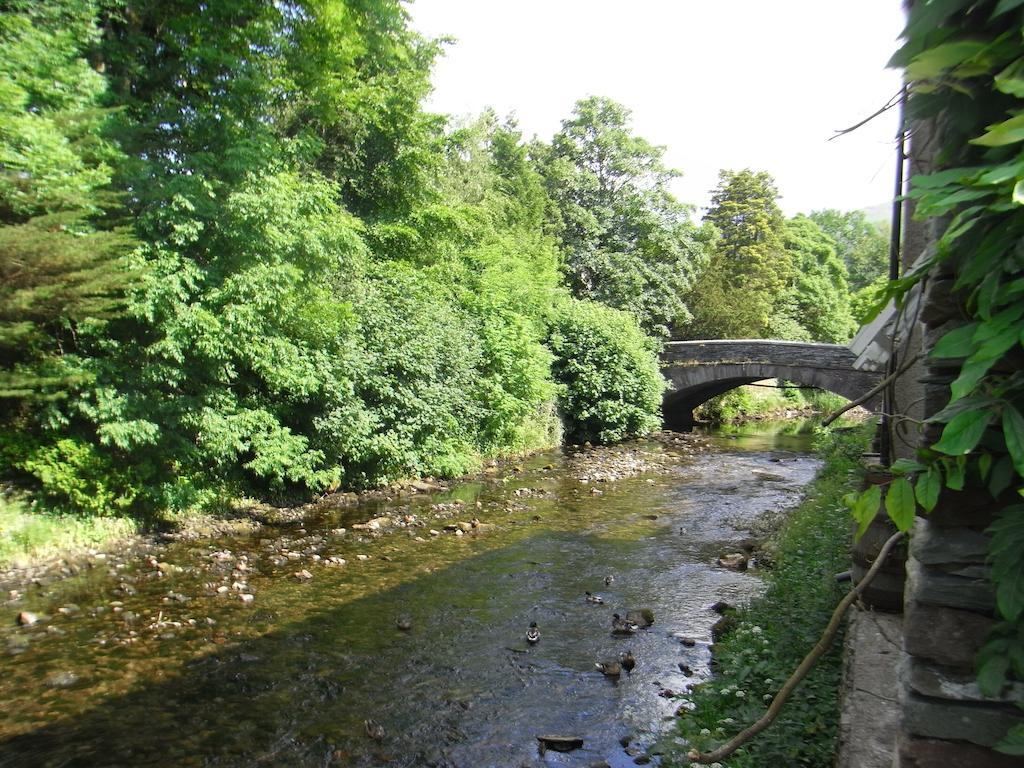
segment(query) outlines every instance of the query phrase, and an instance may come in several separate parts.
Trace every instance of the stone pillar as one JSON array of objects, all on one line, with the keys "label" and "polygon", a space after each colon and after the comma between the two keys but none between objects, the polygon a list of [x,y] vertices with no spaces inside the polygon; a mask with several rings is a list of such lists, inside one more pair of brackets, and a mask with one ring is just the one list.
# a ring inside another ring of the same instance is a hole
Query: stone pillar
[{"label": "stone pillar", "polygon": [[[1024,758],[1005,756],[991,749],[1022,716],[1014,703],[1024,701],[1024,685],[1013,685],[994,698],[982,695],[975,682],[974,661],[994,621],[995,594],[986,562],[989,540],[984,532],[1005,500],[993,500],[986,491],[951,492],[944,490],[936,511],[917,520],[910,543],[905,594],[904,641],[900,673],[900,698],[902,718],[894,763],[895,768],[1000,768],[1024,765]],[[924,282],[916,323],[902,354],[923,353],[922,363],[905,377],[897,392],[897,406],[914,404],[913,418],[918,420],[938,412],[949,400],[949,385],[957,372],[957,362],[934,360],[926,356],[938,338],[961,322],[956,297],[950,293],[954,275],[935,272]],[[914,142],[925,149],[912,154],[913,172],[926,172],[933,126],[915,126]],[[908,225],[906,243],[917,250],[929,248],[936,237],[935,230],[916,221]],[[931,425],[917,434],[921,445],[931,444],[939,435],[939,426]]]}]

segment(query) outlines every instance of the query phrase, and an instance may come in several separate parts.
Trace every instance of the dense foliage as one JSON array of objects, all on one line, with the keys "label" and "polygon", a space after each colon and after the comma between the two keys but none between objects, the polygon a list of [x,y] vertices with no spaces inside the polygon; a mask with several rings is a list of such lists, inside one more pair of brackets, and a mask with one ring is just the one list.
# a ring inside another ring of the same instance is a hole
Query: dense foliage
[{"label": "dense foliage", "polygon": [[699,273],[688,300],[695,319],[680,333],[688,338],[773,338],[844,343],[853,331],[846,266],[836,253],[836,242],[813,219],[802,215],[786,221],[778,204],[779,193],[770,174],[748,170],[722,172],[705,220],[720,233],[705,269]]},{"label": "dense foliage", "polygon": [[[0,356],[0,448],[5,476],[33,483],[37,496],[60,508],[97,515],[208,505],[241,493],[284,499],[335,488],[374,485],[408,474],[461,474],[486,457],[532,450],[560,439],[556,400],[566,420],[593,439],[612,440],[656,427],[660,405],[655,346],[636,323],[655,331],[686,315],[678,296],[700,258],[701,236],[663,186],[671,173],[644,163],[661,152],[628,133],[621,108],[588,117],[631,158],[599,201],[583,198],[576,210],[600,220],[614,209],[617,231],[602,240],[601,251],[634,274],[612,270],[596,297],[612,307],[570,301],[572,259],[565,243],[552,234],[551,167],[568,151],[569,127],[552,147],[525,144],[515,127],[487,114],[471,124],[451,127],[421,109],[438,43],[417,36],[398,0],[265,2],[238,0],[196,5],[125,0],[10,1],[0,22]],[[600,384],[567,371],[590,353],[603,369]],[[578,329],[593,331],[598,350],[580,350]]]},{"label": "dense foliage", "polygon": [[[945,333],[928,353],[936,360],[945,360],[956,373],[948,405],[929,420],[925,449],[919,450],[918,461],[899,461],[892,467],[896,475],[883,498],[889,515],[904,531],[912,525],[918,507],[929,513],[953,491],[968,489],[990,493],[1001,514],[992,529],[990,556],[1000,622],[979,658],[979,684],[985,693],[998,693],[1009,679],[1024,679],[1024,510],[1018,496],[1024,489],[1024,372],[1021,365],[1024,341],[1024,266],[1020,245],[1024,240],[1024,45],[1019,31],[1024,27],[1024,5],[1018,0],[975,2],[955,0],[949,3],[912,4],[902,47],[892,61],[905,69],[911,85],[908,107],[914,118],[936,120],[938,131],[938,171],[911,179],[911,196],[917,200],[917,215],[935,218],[940,236],[931,257],[887,290],[898,299],[942,274],[949,274],[965,323]],[[1010,754],[1024,755],[1024,727],[1016,728],[1000,748]],[[880,493],[855,500],[854,509],[861,519],[876,512]]]},{"label": "dense foliage", "polygon": [[104,223],[102,214],[113,202],[109,189],[113,164],[121,160],[114,145],[101,135],[109,114],[100,108],[107,82],[87,65],[83,55],[98,41],[89,3],[67,3],[62,6],[13,2],[0,17],[0,223],[0,397],[9,401],[58,397],[86,377],[78,363],[78,327],[83,323],[96,323],[117,313],[122,292],[133,277],[120,260],[128,241]]},{"label": "dense foliage", "polygon": [[457,125],[421,109],[440,44],[415,34],[400,0],[233,0],[197,5],[126,0],[7,0],[0,21],[0,448],[4,474],[54,507],[101,516],[208,506],[244,494],[287,500],[335,488],[373,486],[405,475],[462,474],[486,457],[524,452],[559,441],[563,428],[575,440],[613,441],[656,428],[663,384],[656,367],[657,341],[670,333],[840,339],[846,331],[844,275],[828,239],[807,220],[784,222],[768,174],[727,171],[706,222],[698,225],[669,189],[678,172],[663,164],[664,150],[633,133],[628,109],[604,97],[582,98],[550,142],[525,142],[514,123],[489,113]]},{"label": "dense foliage", "polygon": [[574,299],[557,308],[552,319],[549,344],[556,357],[553,376],[563,386],[558,401],[565,418],[567,435],[571,440],[609,442],[648,433],[660,426],[657,412],[666,383],[653,356],[654,344],[638,330],[629,317],[596,303]]},{"label": "dense foliage", "polygon": [[689,219],[689,208],[678,202],[669,190],[669,182],[680,173],[663,165],[664,148],[655,146],[629,132],[629,111],[610,99],[591,97],[577,102],[572,117],[564,122],[549,147],[542,149],[540,163],[552,203],[550,228],[555,232],[563,249],[569,286],[576,297],[592,299],[632,313],[649,333],[666,336],[673,326],[685,324],[690,316],[681,296],[690,286],[697,269],[706,261],[706,245],[711,233],[694,226]]}]

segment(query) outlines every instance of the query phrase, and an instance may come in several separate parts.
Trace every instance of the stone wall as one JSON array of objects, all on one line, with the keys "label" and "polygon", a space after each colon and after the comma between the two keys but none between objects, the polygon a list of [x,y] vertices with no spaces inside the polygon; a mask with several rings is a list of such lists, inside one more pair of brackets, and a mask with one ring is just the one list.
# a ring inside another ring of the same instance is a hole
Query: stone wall
[{"label": "stone wall", "polygon": [[[988,537],[984,532],[1004,500],[993,500],[986,492],[944,492],[934,513],[917,519],[909,548],[905,602],[903,657],[900,672],[901,722],[894,765],[900,768],[995,768],[1024,765],[1024,759],[1003,755],[991,749],[1022,716],[1013,703],[1024,701],[1024,686],[1013,686],[996,699],[983,696],[975,683],[974,661],[994,620],[995,595],[986,560]],[[957,298],[950,293],[954,276],[937,271],[922,286],[919,311],[911,333],[896,346],[902,355],[922,354],[922,361],[904,376],[895,390],[894,405],[896,428],[893,444],[896,455],[909,455],[916,446],[933,442],[938,436],[938,426],[919,427],[922,419],[939,411],[948,402],[950,382],[956,374],[955,364],[926,357],[937,339],[962,321]],[[933,245],[934,231],[914,221],[906,228],[904,266]],[[913,138],[919,148],[912,156],[912,172],[927,172],[932,125],[916,125]]]}]

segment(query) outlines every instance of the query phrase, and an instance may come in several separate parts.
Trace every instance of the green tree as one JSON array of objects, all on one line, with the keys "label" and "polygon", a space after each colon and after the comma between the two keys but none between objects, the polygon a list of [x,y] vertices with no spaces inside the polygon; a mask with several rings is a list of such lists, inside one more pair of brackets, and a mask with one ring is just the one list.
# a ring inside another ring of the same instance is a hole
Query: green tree
[{"label": "green tree", "polygon": [[577,102],[572,117],[564,121],[549,148],[539,149],[540,164],[552,203],[550,227],[561,243],[569,287],[576,297],[591,299],[632,313],[648,333],[665,336],[673,326],[690,318],[682,297],[706,257],[707,233],[691,224],[688,207],[678,202],[669,190],[669,183],[680,174],[663,164],[664,150],[631,133],[629,110],[608,98],[590,97]]},{"label": "green tree", "polygon": [[792,263],[783,243],[784,219],[777,202],[778,192],[773,179],[767,172],[722,170],[705,221],[713,225],[720,234],[708,265],[698,278],[691,293],[690,305],[695,319],[684,331],[689,338],[734,338],[771,336],[777,301],[791,279]]},{"label": "green tree", "polygon": [[615,442],[630,437],[644,435],[659,427],[662,397],[666,384],[658,363],[657,346],[652,339],[644,334],[630,314],[591,301],[570,299],[556,307],[550,321],[549,345],[554,355],[553,374],[560,386],[559,405],[569,439],[579,441]]},{"label": "green tree", "polygon": [[[156,504],[180,505],[216,495],[219,486],[265,494],[321,489],[339,481],[344,473],[342,446],[355,439],[363,408],[353,395],[352,368],[356,328],[350,297],[368,259],[361,224],[338,205],[347,194],[343,184],[322,174],[316,165],[327,145],[325,125],[337,101],[346,99],[367,131],[369,103],[387,101],[391,84],[385,77],[374,94],[374,73],[343,65],[339,58],[378,46],[396,46],[391,58],[402,58],[405,40],[392,25],[396,16],[361,6],[340,2],[271,4],[256,0],[227,0],[208,4],[126,2],[106,19],[101,55],[120,115],[118,135],[129,157],[118,173],[142,244],[134,255],[147,277],[132,297],[130,316],[112,325],[108,334],[90,337],[97,386],[70,406],[67,418],[90,421],[104,450],[131,458],[155,490]],[[363,170],[369,195],[387,195],[369,182],[394,157],[368,156],[363,132],[354,129],[345,157]],[[297,113],[308,119],[300,130]]]},{"label": "green tree", "polygon": [[877,280],[888,275],[888,236],[883,227],[869,222],[862,211],[841,212],[832,208],[810,212],[809,217],[834,241],[837,254],[847,267],[849,287],[852,293],[859,291]]},{"label": "green tree", "polygon": [[777,316],[805,330],[808,340],[823,342],[842,343],[848,340],[854,328],[850,307],[850,298],[846,278],[846,267],[836,254],[833,242],[811,218],[798,216],[785,222],[783,243],[792,264],[789,284],[777,303]]},{"label": "green tree", "polygon": [[8,2],[0,19],[0,208],[0,395],[9,414],[12,400],[57,396],[86,379],[77,362],[79,326],[115,315],[121,309],[123,290],[132,278],[122,258],[128,239],[111,229],[109,185],[112,165],[119,157],[115,147],[100,136],[108,115],[99,106],[107,87],[102,76],[91,69],[86,58],[99,40],[94,20],[95,4],[89,0],[56,0],[48,3]]}]

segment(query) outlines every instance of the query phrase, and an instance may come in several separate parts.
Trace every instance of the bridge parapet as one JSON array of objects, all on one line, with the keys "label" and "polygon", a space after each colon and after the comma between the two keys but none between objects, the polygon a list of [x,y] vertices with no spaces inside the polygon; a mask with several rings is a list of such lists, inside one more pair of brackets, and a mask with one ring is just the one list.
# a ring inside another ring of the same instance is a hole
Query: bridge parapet
[{"label": "bridge parapet", "polygon": [[762,364],[784,364],[790,366],[823,369],[851,370],[856,357],[848,347],[834,344],[754,339],[750,340],[710,340],[678,341],[666,343],[661,357],[663,364],[676,364],[689,365],[757,363]]},{"label": "bridge parapet", "polygon": [[[666,343],[661,357],[663,373],[673,386],[664,397],[663,410],[666,427],[686,429],[693,424],[692,410],[715,396],[742,385],[762,379],[777,378],[827,390],[850,399],[860,398],[881,379],[880,373],[853,369],[855,354],[843,345],[755,339],[751,340],[703,340]],[[877,403],[870,400],[865,406],[872,407]]]}]

